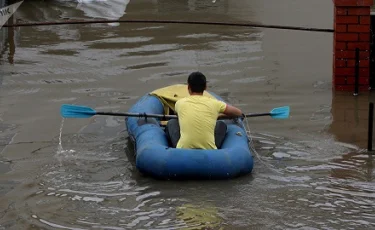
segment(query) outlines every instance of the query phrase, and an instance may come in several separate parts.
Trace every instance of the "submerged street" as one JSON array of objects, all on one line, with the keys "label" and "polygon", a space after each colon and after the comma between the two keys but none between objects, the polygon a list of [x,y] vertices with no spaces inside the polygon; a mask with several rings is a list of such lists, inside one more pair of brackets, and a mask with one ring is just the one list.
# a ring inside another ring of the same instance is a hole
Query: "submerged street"
[{"label": "submerged street", "polygon": [[[365,152],[367,141],[367,107],[371,97],[365,93],[353,98],[351,93],[332,92],[332,33],[274,29],[202,25],[144,23],[103,23],[98,24],[19,27],[14,29],[1,28],[4,38],[0,56],[0,229],[342,229],[370,229],[375,227],[374,203],[375,199],[374,160]],[[86,105],[101,111],[125,112],[142,96],[158,88],[185,82],[189,73],[198,70],[207,76],[209,89],[247,113],[269,112],[272,108],[288,105],[292,109],[288,120],[275,120],[268,117],[247,118],[255,164],[252,174],[231,180],[215,181],[163,181],[144,176],[135,167],[134,147],[130,142],[123,117],[97,116],[86,119],[63,119],[60,115],[61,104]],[[47,22],[64,20],[123,19],[221,21],[333,29],[333,5],[331,1],[315,0],[262,0],[170,1],[166,0],[52,1],[24,1],[14,16],[18,22]]]}]

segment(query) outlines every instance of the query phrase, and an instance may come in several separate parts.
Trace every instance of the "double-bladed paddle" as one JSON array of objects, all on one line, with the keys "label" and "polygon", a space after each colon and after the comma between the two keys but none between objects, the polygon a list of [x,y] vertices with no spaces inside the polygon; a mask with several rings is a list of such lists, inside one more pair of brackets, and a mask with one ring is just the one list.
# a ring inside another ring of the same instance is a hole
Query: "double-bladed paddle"
[{"label": "double-bladed paddle", "polygon": [[[139,117],[155,118],[166,119],[174,119],[178,117],[175,115],[148,114],[144,113],[129,113],[107,112],[98,112],[91,108],[86,106],[75,105],[67,104],[63,104],[61,107],[61,116],[65,118],[87,118],[91,117],[95,115],[107,115],[116,116]],[[289,106],[284,106],[282,107],[274,108],[268,113],[254,113],[246,114],[245,117],[251,117],[270,116],[275,119],[285,119],[289,117],[290,110]],[[223,116],[218,119],[232,119],[236,117]]]}]

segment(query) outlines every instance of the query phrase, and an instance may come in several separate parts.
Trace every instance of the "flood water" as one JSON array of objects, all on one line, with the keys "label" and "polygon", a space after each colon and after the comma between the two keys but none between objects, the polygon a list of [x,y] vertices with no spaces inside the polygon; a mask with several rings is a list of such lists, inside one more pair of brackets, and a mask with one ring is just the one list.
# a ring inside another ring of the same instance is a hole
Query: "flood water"
[{"label": "flood water", "polygon": [[[324,33],[256,28],[177,24],[99,24],[21,27],[14,30],[2,29],[7,38],[0,54],[0,229],[375,229],[375,204],[374,159],[365,152],[367,144],[367,108],[372,95],[365,93],[353,98],[352,93],[332,93],[332,33]],[[253,173],[236,179],[223,181],[160,181],[141,175],[134,166],[134,149],[129,143],[123,117],[99,116],[86,119],[62,119],[59,113],[61,104],[69,103],[89,106],[101,111],[126,111],[143,95],[155,89],[177,83],[185,83],[189,73],[200,69],[209,79],[209,89],[246,112],[267,112],[275,107],[288,105],[292,108],[289,120],[274,120],[268,117],[248,118],[255,162]],[[333,14],[332,1],[322,0],[219,0],[214,1],[174,0],[114,0],[109,2],[39,1],[25,1],[15,15],[18,22],[96,19],[166,19],[245,22],[278,25],[332,28]]]}]

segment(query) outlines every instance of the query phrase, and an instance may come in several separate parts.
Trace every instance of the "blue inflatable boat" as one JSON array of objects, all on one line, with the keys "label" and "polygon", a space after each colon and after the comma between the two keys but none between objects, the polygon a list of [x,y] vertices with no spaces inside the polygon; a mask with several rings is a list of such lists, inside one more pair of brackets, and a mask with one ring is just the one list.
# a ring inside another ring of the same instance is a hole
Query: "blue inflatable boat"
[{"label": "blue inflatable boat", "polygon": [[[170,147],[165,131],[160,119],[152,118],[128,117],[125,119],[128,133],[135,147],[136,155],[136,167],[142,173],[161,179],[228,179],[251,173],[253,166],[253,157],[250,151],[247,135],[241,120],[224,120],[227,125],[227,130],[225,139],[220,149],[214,150],[184,149],[179,149]],[[187,89],[187,85],[173,85],[151,93],[146,94],[142,97],[130,108],[129,112],[134,113],[159,114],[169,114],[168,110],[173,110],[173,106],[176,100],[188,95]],[[211,92],[206,93],[220,100],[224,100]],[[181,90],[186,90],[182,93],[181,94]]]}]

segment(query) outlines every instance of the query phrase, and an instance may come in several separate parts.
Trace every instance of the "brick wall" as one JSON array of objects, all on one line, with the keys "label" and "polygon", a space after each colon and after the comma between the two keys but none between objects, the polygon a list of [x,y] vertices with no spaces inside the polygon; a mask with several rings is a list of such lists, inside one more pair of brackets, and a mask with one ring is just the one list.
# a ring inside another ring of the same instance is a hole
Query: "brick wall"
[{"label": "brick wall", "polygon": [[334,49],[333,72],[333,86],[335,90],[342,91],[354,91],[355,81],[355,49],[360,48],[359,91],[369,91],[369,75],[370,37],[370,8],[373,4],[373,0],[333,0],[334,6]]}]

